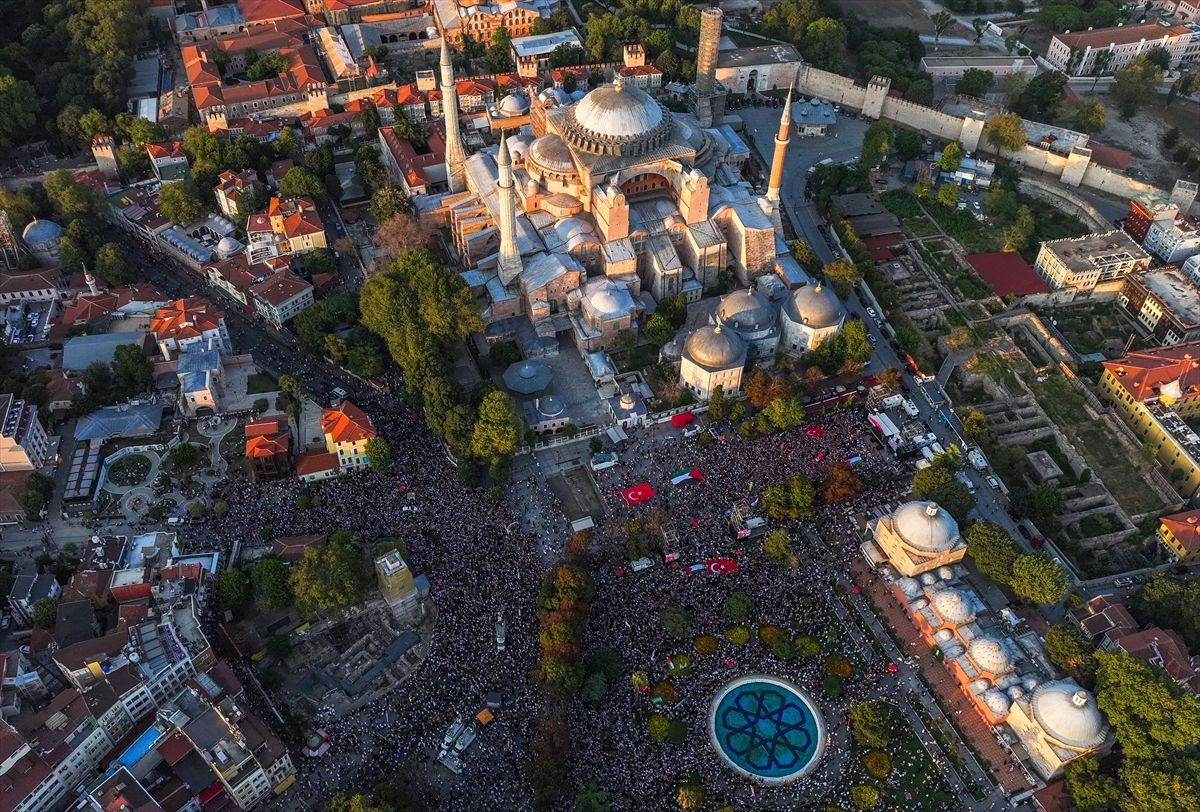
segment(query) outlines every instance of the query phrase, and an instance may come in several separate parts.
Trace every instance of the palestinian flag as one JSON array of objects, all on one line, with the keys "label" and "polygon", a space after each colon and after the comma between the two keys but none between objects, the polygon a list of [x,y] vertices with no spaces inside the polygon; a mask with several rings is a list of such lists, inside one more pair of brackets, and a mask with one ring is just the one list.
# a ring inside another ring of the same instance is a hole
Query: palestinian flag
[{"label": "palestinian flag", "polygon": [[690,469],[682,469],[670,475],[670,480],[673,485],[680,485],[690,481],[694,481],[698,482],[703,480],[703,476],[699,469],[694,468]]}]

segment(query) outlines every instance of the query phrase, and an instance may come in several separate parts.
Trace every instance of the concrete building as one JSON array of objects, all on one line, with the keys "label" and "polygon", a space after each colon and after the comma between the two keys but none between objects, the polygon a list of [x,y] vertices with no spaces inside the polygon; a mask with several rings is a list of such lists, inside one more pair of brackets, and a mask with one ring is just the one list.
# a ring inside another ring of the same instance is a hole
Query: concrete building
[{"label": "concrete building", "polygon": [[1111,61],[1104,69],[1104,74],[1111,75],[1134,62],[1140,55],[1157,46],[1165,48],[1170,54],[1170,69],[1176,69],[1182,61],[1197,59],[1200,55],[1200,26],[1195,23],[1177,24],[1163,22],[1121,26],[1058,34],[1053,37],[1046,53],[1047,60],[1056,68],[1074,76],[1094,76],[1097,71],[1097,55],[1102,52],[1112,53]]},{"label": "concrete building", "polygon": [[325,439],[327,452],[336,455],[341,470],[350,470],[368,466],[367,443],[378,435],[369,416],[360,409],[348,401],[343,401],[339,406],[323,410],[320,420],[320,427]]},{"label": "concrete building", "polygon": [[720,51],[716,63],[715,79],[730,93],[748,95],[770,91],[785,91],[795,80],[802,61],[800,54],[793,45],[782,43],[740,48]]},{"label": "concrete building", "polygon": [[1117,282],[1133,272],[1149,267],[1151,257],[1121,229],[1078,237],[1043,242],[1033,267],[1054,290],[1069,287],[1081,292]]},{"label": "concrete building", "polygon": [[178,141],[172,141],[159,144],[146,144],[145,148],[155,176],[162,183],[166,183],[184,180],[189,174],[189,165],[188,158],[182,147],[182,143]]},{"label": "concrete building", "polygon": [[54,576],[50,574],[31,575],[23,574],[15,577],[8,599],[10,608],[14,617],[21,625],[28,626],[32,624],[33,608],[38,601],[46,598],[57,599],[61,593],[61,588]]},{"label": "concrete building", "polygon": [[1168,473],[1180,472],[1176,485],[1183,494],[1191,495],[1200,485],[1200,436],[1185,422],[1200,415],[1200,366],[1195,362],[1200,356],[1200,342],[1194,341],[1131,353],[1120,359],[1104,362],[1105,369],[1098,386],[1101,398],[1110,403],[1145,445],[1154,449],[1156,458]]},{"label": "concrete building", "polygon": [[966,544],[959,532],[957,521],[943,508],[932,502],[912,501],[899,506],[888,516],[877,519],[869,528],[877,545],[887,557],[888,561],[902,576],[911,577],[960,561],[966,553]]},{"label": "concrete building", "polygon": [[1171,267],[1134,272],[1126,277],[1117,300],[1131,317],[1147,330],[1159,343],[1165,345],[1200,340],[1200,290],[1180,271]]},{"label": "concrete building", "polygon": [[511,54],[519,75],[523,76],[536,77],[550,68],[550,56],[557,48],[562,47],[583,49],[583,44],[573,27],[561,31],[545,34],[514,38],[511,42]]},{"label": "concrete building", "polygon": [[743,373],[748,354],[747,344],[736,332],[725,330],[719,324],[700,328],[692,332],[684,343],[681,355],[680,380],[699,400],[707,401],[717,386],[721,386],[727,395],[739,392]]},{"label": "concrete building", "polygon": [[921,59],[921,69],[930,75],[933,80],[950,82],[957,81],[970,69],[987,71],[997,77],[1006,76],[1017,72],[1031,80],[1037,73],[1037,61],[1031,57],[1017,56],[931,56],[927,55]]},{"label": "concrete building", "polygon": [[419,612],[419,594],[412,571],[397,550],[392,550],[375,560],[375,569],[380,592],[395,616],[401,618],[412,618],[415,612]]},{"label": "concrete building", "polygon": [[313,286],[307,281],[296,276],[290,270],[284,269],[273,274],[249,289],[257,312],[278,329],[304,310],[313,305],[314,301]]},{"label": "concrete building", "polygon": [[[217,185],[214,190],[216,200],[222,213],[231,219],[237,221],[241,219],[240,213],[245,210],[245,203],[238,204],[248,196],[259,196],[265,194],[265,186],[258,179],[256,171],[248,169],[239,173],[226,170],[219,175]],[[257,197],[260,206],[262,197]]]},{"label": "concrete building", "polygon": [[1148,251],[1164,261],[1173,264],[1181,263],[1192,256],[1200,254],[1200,225],[1194,217],[1177,213],[1173,219],[1157,219],[1151,223],[1142,246]]},{"label": "concrete building", "polygon": [[1176,560],[1190,562],[1200,560],[1200,510],[1193,510],[1160,517],[1157,535],[1160,541]]},{"label": "concrete building", "polygon": [[50,447],[49,438],[37,417],[38,406],[16,398],[13,394],[2,394],[0,398],[0,472],[39,470],[47,464]]},{"label": "concrete building", "polygon": [[313,199],[305,197],[293,197],[289,198],[271,197],[266,210],[251,215],[246,228],[248,243],[247,248],[251,262],[259,262],[271,258],[303,253],[329,247],[324,225]]}]

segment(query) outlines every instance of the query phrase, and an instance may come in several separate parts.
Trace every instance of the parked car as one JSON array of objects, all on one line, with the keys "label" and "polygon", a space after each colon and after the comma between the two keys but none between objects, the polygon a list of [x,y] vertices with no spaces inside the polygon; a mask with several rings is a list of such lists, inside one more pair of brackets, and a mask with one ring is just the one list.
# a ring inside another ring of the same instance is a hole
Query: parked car
[{"label": "parked car", "polygon": [[2,620],[0,620],[0,630],[6,630],[10,628],[12,621],[11,616],[7,615],[4,615]]},{"label": "parked car", "polygon": [[997,477],[993,475],[988,475],[985,480],[988,485],[993,488],[999,490],[1000,488],[1000,483]]},{"label": "parked car", "polygon": [[1113,584],[1114,586],[1122,588],[1132,586],[1134,583],[1134,579],[1130,577],[1123,577],[1121,578],[1114,579]]}]

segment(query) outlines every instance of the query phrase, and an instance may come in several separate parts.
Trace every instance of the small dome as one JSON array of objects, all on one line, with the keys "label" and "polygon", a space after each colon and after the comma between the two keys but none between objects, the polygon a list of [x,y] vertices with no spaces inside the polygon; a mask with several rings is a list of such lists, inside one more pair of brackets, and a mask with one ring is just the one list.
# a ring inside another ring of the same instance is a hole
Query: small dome
[{"label": "small dome", "polygon": [[540,414],[547,418],[554,418],[562,416],[565,412],[565,404],[560,397],[553,395],[548,395],[537,400],[537,408]]},{"label": "small dome", "polygon": [[1022,698],[1025,694],[1024,689],[1018,685],[1014,685],[1007,688],[1006,692],[1010,699],[1015,700]]},{"label": "small dome", "polygon": [[903,577],[897,581],[897,586],[906,597],[911,598],[921,593],[921,586],[914,578],[908,577]]},{"label": "small dome", "polygon": [[975,619],[975,614],[966,595],[958,589],[948,588],[940,591],[932,598],[931,603],[932,607],[944,622],[957,626],[970,622]]},{"label": "small dome", "polygon": [[677,361],[681,358],[682,350],[682,342],[677,335],[661,347],[660,352],[660,360],[671,361]]},{"label": "small dome", "polygon": [[721,298],[717,313],[718,322],[740,332],[754,332],[769,328],[775,324],[776,312],[765,295],[750,288],[730,293]]},{"label": "small dome", "polygon": [[215,251],[220,255],[226,257],[230,257],[243,249],[243,245],[239,241],[232,237],[226,236],[219,241]]},{"label": "small dome", "polygon": [[954,579],[954,572],[952,568],[948,566],[942,566],[936,570],[938,577],[947,581]]},{"label": "small dome", "polygon": [[953,639],[953,633],[949,630],[945,629],[941,629],[934,634],[934,639],[941,643],[943,643]]},{"label": "small dome", "polygon": [[893,512],[892,520],[895,530],[906,544],[918,551],[932,553],[949,551],[961,542],[957,522],[947,511],[938,507],[936,503],[924,501],[912,501],[900,506]]},{"label": "small dome", "polygon": [[1071,680],[1060,680],[1042,684],[1034,690],[1031,702],[1032,714],[1047,736],[1072,748],[1087,749],[1099,746],[1107,736],[1106,724],[1093,695]]},{"label": "small dome", "polygon": [[31,246],[54,242],[61,238],[63,230],[58,224],[50,220],[36,218],[25,227],[22,233],[23,240]]},{"label": "small dome", "polygon": [[845,311],[833,290],[827,286],[818,284],[803,286],[794,292],[784,305],[785,314],[794,322],[816,329],[829,327],[840,324],[845,319]]},{"label": "small dome", "polygon": [[530,103],[528,98],[522,93],[511,93],[506,96],[498,103],[497,108],[498,112],[504,116],[520,116],[525,114],[529,111]]},{"label": "small dome", "polygon": [[732,331],[722,331],[719,326],[708,326],[697,329],[690,335],[685,345],[684,353],[694,364],[711,369],[727,369],[741,366],[745,363],[747,348],[742,339]]},{"label": "small dome", "polygon": [[574,174],[576,171],[570,150],[561,137],[556,134],[549,133],[534,140],[529,150],[528,160],[537,166],[549,172]]},{"label": "small dome", "polygon": [[1008,712],[1011,706],[1011,700],[1007,697],[1005,693],[997,689],[993,688],[984,693],[982,697],[984,703],[995,717],[1005,716]]},{"label": "small dome", "polygon": [[968,648],[968,654],[971,660],[981,669],[992,674],[1004,674],[1012,669],[1011,657],[1003,644],[991,637],[980,637],[973,641]]},{"label": "small dome", "polygon": [[937,579],[935,575],[927,572],[920,575],[920,583],[926,587],[932,587],[937,583]]},{"label": "small dome", "polygon": [[599,313],[607,315],[617,313],[620,309],[619,304],[611,292],[604,290],[600,290],[589,295],[589,301],[594,309]]}]

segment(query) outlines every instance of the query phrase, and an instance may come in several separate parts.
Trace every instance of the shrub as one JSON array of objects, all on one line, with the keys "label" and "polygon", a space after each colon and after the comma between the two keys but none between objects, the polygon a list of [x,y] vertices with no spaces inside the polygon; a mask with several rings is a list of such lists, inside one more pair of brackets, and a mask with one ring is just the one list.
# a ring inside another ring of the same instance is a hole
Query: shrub
[{"label": "shrub", "polygon": [[725,631],[724,635],[726,640],[730,643],[737,646],[744,646],[750,640],[750,633],[746,626],[729,626]]},{"label": "shrub", "polygon": [[679,701],[678,693],[673,684],[668,681],[659,681],[653,688],[650,696],[659,698],[665,704],[673,704]]},{"label": "shrub", "polygon": [[837,654],[832,654],[826,660],[825,664],[827,673],[844,679],[849,677],[853,672],[851,664],[844,656]]},{"label": "shrub", "polygon": [[833,674],[829,674],[822,680],[821,685],[824,692],[830,697],[835,699],[841,696],[843,689],[843,679]]},{"label": "shrub", "polygon": [[656,713],[650,716],[647,722],[647,730],[652,740],[657,741],[662,741],[668,734],[671,721],[661,714]]},{"label": "shrub", "polygon": [[892,768],[891,762],[889,756],[884,752],[880,750],[872,750],[863,755],[862,762],[869,776],[877,780],[884,780],[891,774]]},{"label": "shrub", "polygon": [[706,656],[716,653],[718,646],[718,641],[713,635],[703,635],[696,638],[694,642],[694,649],[697,655]]},{"label": "shrub", "polygon": [[817,656],[821,653],[821,647],[819,643],[815,638],[806,635],[796,636],[794,643],[797,655],[805,658]]},{"label": "shrub", "polygon": [[864,810],[872,808],[878,803],[879,797],[879,792],[877,788],[867,785],[857,785],[851,787],[850,791],[851,801],[856,809]]},{"label": "shrub", "polygon": [[679,745],[683,743],[686,738],[687,730],[686,724],[677,719],[670,719],[668,725],[667,740],[674,745]]},{"label": "shrub", "polygon": [[795,658],[796,651],[791,639],[785,636],[782,636],[772,642],[768,645],[774,657],[784,661],[788,661]]}]

